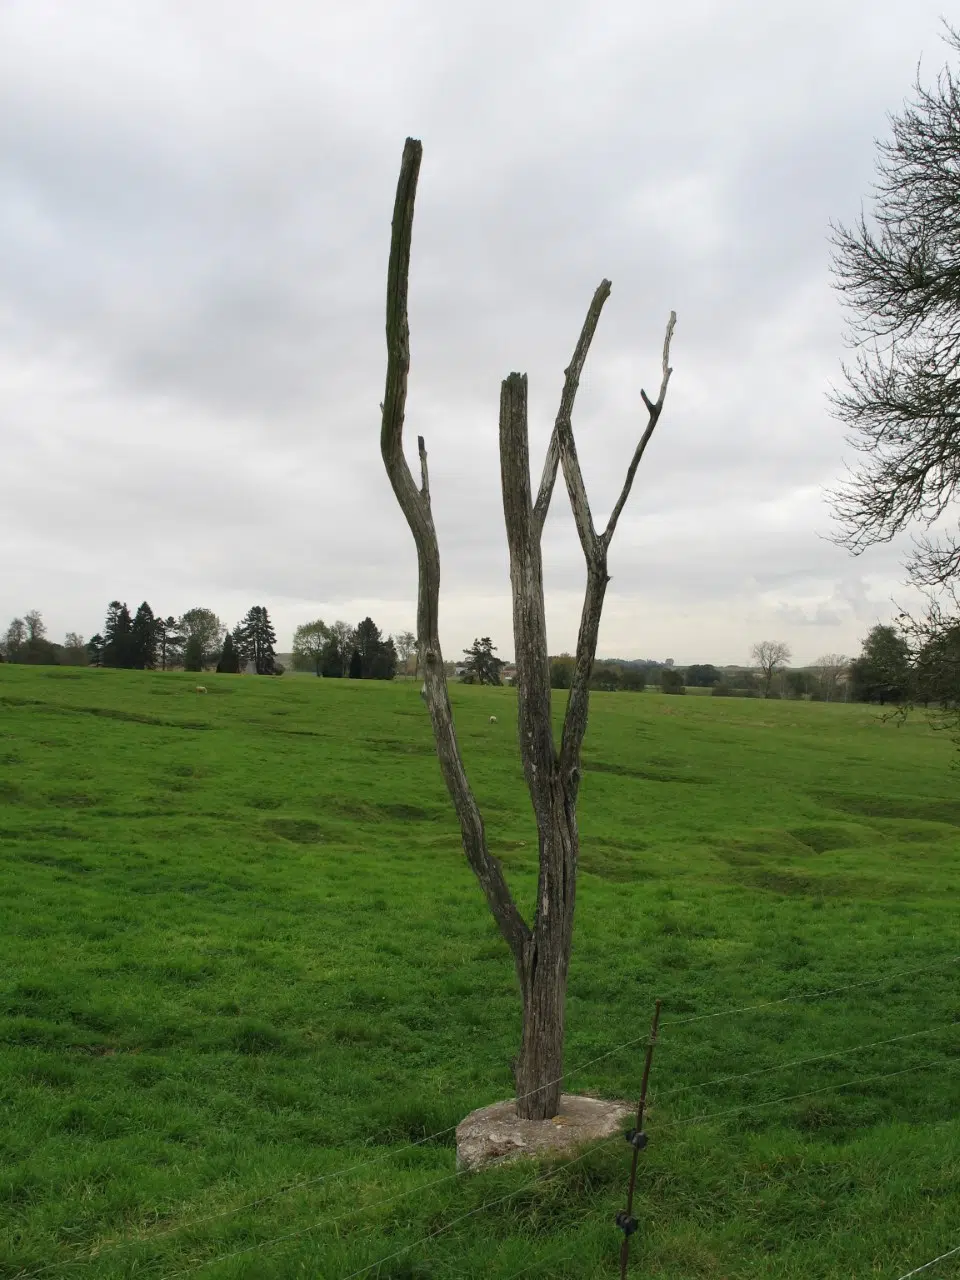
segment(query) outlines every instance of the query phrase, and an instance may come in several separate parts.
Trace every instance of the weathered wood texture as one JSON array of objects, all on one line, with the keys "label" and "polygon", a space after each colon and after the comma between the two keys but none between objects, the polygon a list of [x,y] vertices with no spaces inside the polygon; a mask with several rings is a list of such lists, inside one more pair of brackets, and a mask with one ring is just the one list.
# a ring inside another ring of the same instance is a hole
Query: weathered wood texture
[{"label": "weathered wood texture", "polygon": [[[514,1066],[518,1113],[526,1120],[556,1116],[561,1094],[566,986],[571,952],[579,840],[576,817],[581,749],[587,726],[590,681],[607,582],[607,551],[642,457],[662,411],[671,372],[668,355],[676,317],[672,312],[664,341],[662,381],[656,403],[641,392],[649,418],[605,531],[596,533],[575,448],[572,415],[580,376],[611,284],[605,279],[595,291],[565,381],[536,500],[531,492],[526,376],[514,372],[502,383],[500,411],[501,482],[511,573],[520,750],[539,837],[539,883],[533,927],[525,922],[512,897],[499,863],[488,850],[482,818],[459,753],[444,671],[438,631],[440,571],[438,542],[431,512],[425,443],[417,437],[422,481],[418,488],[403,453],[403,430],[409,358],[407,295],[415,195],[422,151],[420,142],[407,138],[396,195],[387,288],[387,376],[382,412],[381,451],[390,482],[410,527],[419,554],[418,648],[441,769],[459,820],[465,852],[501,932],[512,951],[523,1000],[522,1044]],[[541,538],[559,467],[562,471],[586,562],[587,581],[574,670],[558,751],[553,735],[541,551]]]}]

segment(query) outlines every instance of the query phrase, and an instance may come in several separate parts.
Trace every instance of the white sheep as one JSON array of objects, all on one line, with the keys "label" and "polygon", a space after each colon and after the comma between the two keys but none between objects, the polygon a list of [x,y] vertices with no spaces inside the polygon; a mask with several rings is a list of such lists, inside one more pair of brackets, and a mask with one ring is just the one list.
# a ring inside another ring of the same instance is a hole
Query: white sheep
[{"label": "white sheep", "polygon": [[497,723],[497,718],[495,715],[491,715],[489,719],[489,723],[493,724]]},{"label": "white sheep", "polygon": [[195,690],[197,694],[207,694],[207,688],[201,685],[197,685]]}]

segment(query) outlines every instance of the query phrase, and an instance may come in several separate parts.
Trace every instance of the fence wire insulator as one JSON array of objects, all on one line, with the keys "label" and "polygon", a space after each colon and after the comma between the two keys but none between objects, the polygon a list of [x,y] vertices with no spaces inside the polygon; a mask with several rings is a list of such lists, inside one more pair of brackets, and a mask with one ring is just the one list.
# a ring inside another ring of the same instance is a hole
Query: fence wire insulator
[{"label": "fence wire insulator", "polygon": [[624,1135],[627,1142],[636,1150],[643,1150],[648,1144],[648,1135],[642,1130],[631,1128]]},{"label": "fence wire insulator", "polygon": [[637,1219],[627,1214],[625,1211],[621,1210],[616,1214],[615,1221],[617,1226],[623,1231],[625,1236],[628,1237],[637,1231],[639,1224]]}]

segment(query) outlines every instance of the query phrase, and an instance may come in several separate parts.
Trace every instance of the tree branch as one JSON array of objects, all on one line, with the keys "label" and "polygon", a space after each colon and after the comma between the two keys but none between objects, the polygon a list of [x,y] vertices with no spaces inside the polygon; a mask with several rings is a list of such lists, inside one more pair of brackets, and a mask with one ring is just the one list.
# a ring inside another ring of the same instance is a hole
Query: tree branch
[{"label": "tree branch", "polygon": [[526,780],[541,833],[550,828],[550,784],[556,757],[551,722],[551,692],[547,646],[540,538],[531,498],[527,409],[527,376],[513,373],[502,383],[500,409],[500,448],[503,507],[509,549],[518,698],[519,745]]},{"label": "tree branch", "polygon": [[636,449],[628,470],[622,491],[612,511],[602,538],[605,547],[609,547],[620,516],[629,496],[638,467],[661,414],[672,370],[669,364],[671,342],[676,323],[676,313],[671,311],[665,334],[662,361],[662,378],[658,398],[655,404],[651,402],[645,391],[641,388],[641,396],[648,411],[649,418],[647,426]]},{"label": "tree branch", "polygon": [[565,378],[560,405],[548,448],[537,498],[534,508],[534,525],[538,539],[541,535],[550,504],[560,458],[559,433],[561,422],[571,423],[574,404],[583,367],[604,305],[611,292],[611,281],[603,279],[595,292],[589,308],[570,364],[565,371]]},{"label": "tree branch", "polygon": [[420,461],[422,485],[421,485],[420,494],[429,509],[430,506],[429,478],[428,476],[427,455],[423,436],[418,436],[418,449]]},{"label": "tree branch", "polygon": [[393,216],[386,305],[387,369],[381,428],[381,452],[388,477],[414,538],[418,556],[418,650],[423,665],[427,699],[441,770],[459,819],[465,855],[483,890],[502,935],[510,946],[519,972],[531,934],[510,893],[499,862],[488,852],[482,818],[468,781],[458,747],[444,671],[438,631],[440,568],[438,542],[430,509],[425,447],[419,442],[423,488],[418,490],[404,455],[402,437],[409,366],[408,283],[415,196],[422,151],[421,142],[408,138],[405,143]]},{"label": "tree branch", "polygon": [[587,727],[589,703],[589,686],[598,640],[599,628],[606,588],[609,580],[606,570],[606,548],[602,547],[599,565],[588,561],[586,586],[576,649],[576,656],[561,737],[560,762],[561,774],[568,787],[571,801],[575,805],[580,781],[580,754]]},{"label": "tree branch", "polygon": [[602,608],[609,577],[607,571],[607,552],[621,513],[629,496],[638,466],[662,411],[672,370],[669,363],[670,346],[676,322],[676,313],[671,311],[666,330],[662,359],[662,377],[657,401],[653,404],[643,390],[641,394],[649,416],[648,424],[633,456],[623,488],[602,536],[596,534],[577,457],[570,419],[558,422],[561,459],[576,524],[587,565],[587,582],[577,644],[576,658],[562,732],[560,757],[562,774],[567,778],[574,800],[579,783],[579,759],[587,724],[590,679],[597,646]]}]

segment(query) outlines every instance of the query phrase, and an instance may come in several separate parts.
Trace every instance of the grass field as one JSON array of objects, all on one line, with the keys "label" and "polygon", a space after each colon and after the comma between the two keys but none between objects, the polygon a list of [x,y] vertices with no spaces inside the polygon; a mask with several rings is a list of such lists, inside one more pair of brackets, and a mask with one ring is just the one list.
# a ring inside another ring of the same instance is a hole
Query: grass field
[{"label": "grass field", "polygon": [[[207,697],[184,675],[3,666],[0,673],[0,1276],[379,1278],[614,1277],[630,1148],[615,1139],[565,1168],[521,1166],[456,1177],[452,1126],[473,1108],[509,1095],[520,1013],[511,962],[464,861],[417,685],[205,676]],[[917,721],[898,728],[870,707],[644,695],[594,695],[581,798],[582,864],[569,1002],[568,1089],[634,1097],[654,995],[665,1000],[647,1148],[641,1159],[633,1256],[636,1277],[895,1278],[960,1242],[960,796],[951,742]],[[497,852],[526,911],[534,892],[536,838],[519,768],[509,689],[453,688],[462,748]],[[957,1256],[926,1275],[960,1277]]]}]

